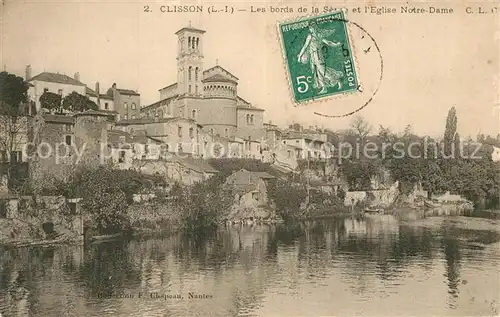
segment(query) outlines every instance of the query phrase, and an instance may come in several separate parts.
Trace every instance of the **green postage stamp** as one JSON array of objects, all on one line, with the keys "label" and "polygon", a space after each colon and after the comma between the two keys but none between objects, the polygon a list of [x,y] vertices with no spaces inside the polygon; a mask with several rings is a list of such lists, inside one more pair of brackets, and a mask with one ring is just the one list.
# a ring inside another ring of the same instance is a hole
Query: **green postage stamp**
[{"label": "green postage stamp", "polygon": [[347,23],[343,11],[338,11],[330,14],[306,18],[290,22],[278,23],[284,57],[286,62],[289,81],[293,99],[296,104],[304,103],[313,100],[322,99],[335,95],[350,93],[358,90],[358,81],[352,48],[349,39]]}]

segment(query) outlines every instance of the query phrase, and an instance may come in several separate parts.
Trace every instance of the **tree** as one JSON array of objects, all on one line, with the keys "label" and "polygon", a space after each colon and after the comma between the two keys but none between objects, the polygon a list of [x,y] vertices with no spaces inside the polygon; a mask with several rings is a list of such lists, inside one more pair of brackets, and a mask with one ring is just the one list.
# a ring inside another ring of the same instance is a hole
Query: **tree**
[{"label": "tree", "polygon": [[72,92],[72,93],[68,95],[63,99],[62,104],[62,108],[69,111],[76,112],[80,112],[88,110],[98,110],[98,108],[97,104],[92,101],[87,97],[77,93],[78,92]]},{"label": "tree", "polygon": [[39,100],[42,108],[44,108],[50,111],[56,110],[56,111],[61,109],[61,105],[62,99],[61,95],[50,92],[44,92],[40,98]]},{"label": "tree", "polygon": [[0,72],[0,150],[2,155],[1,159],[8,162],[6,172],[9,182],[9,187],[18,185],[17,182],[23,182],[17,177],[13,178],[19,165],[15,164],[22,158],[20,154],[22,149],[22,145],[27,141],[28,124],[25,109],[28,98],[28,85],[21,77],[5,72]]},{"label": "tree", "polygon": [[361,116],[356,116],[353,120],[350,125],[351,129],[356,135],[362,139],[365,139],[367,135],[368,136],[372,129],[371,125]]},{"label": "tree", "polygon": [[29,87],[27,83],[24,82],[23,78],[17,76],[6,72],[0,72],[0,114],[4,115],[13,116],[17,116],[21,114],[22,107],[20,106],[28,100],[28,96],[27,92]]},{"label": "tree", "polygon": [[453,107],[449,110],[446,122],[444,137],[444,154],[449,157],[449,156],[453,154],[453,150],[456,132],[457,130],[457,118],[456,111],[455,107]]}]

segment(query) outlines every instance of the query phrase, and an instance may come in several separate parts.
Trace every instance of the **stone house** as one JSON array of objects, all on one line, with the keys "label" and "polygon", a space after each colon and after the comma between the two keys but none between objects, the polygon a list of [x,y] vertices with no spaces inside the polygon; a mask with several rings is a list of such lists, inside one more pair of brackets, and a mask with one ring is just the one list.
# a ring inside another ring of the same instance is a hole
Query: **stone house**
[{"label": "stone house", "polygon": [[268,183],[276,178],[275,177],[265,172],[252,172],[242,169],[230,175],[226,180],[225,184],[233,190],[235,194],[236,206],[244,208],[255,208],[267,205],[268,203]]},{"label": "stone house", "polygon": [[123,120],[115,123],[115,129],[121,130],[132,134],[141,131],[147,136],[159,141],[164,144],[166,152],[173,153],[187,153],[197,155],[200,153],[200,144],[199,133],[202,127],[193,120],[179,117],[172,118],[143,118],[132,120]]},{"label": "stone house", "polygon": [[86,97],[86,85],[80,82],[79,74],[77,73],[72,77],[63,74],[47,72],[43,72],[35,76],[31,77],[31,67],[29,64],[26,68],[25,80],[30,84],[28,91],[28,97],[36,104],[36,112],[40,111],[41,107],[40,100],[39,100],[43,93],[48,92],[59,94],[63,98],[72,93],[75,92]]},{"label": "stone house", "polygon": [[136,119],[140,118],[140,111],[141,107],[140,102],[140,94],[134,90],[117,88],[116,83],[113,83],[112,87],[108,89],[106,95],[113,100],[114,110],[118,113],[117,120],[123,120]]},{"label": "stone house", "polygon": [[198,182],[204,181],[215,175],[218,171],[209,165],[205,160],[186,155],[180,156],[172,156],[165,159],[152,159],[134,160],[133,164],[133,168],[145,174],[152,175],[158,175],[163,176],[168,180],[172,182],[178,182],[184,185],[190,186]]},{"label": "stone house", "polygon": [[79,164],[94,165],[104,164],[108,158],[106,145],[108,141],[108,134],[107,127],[111,119],[109,113],[96,111],[87,111],[70,115],[63,115],[45,114],[39,113],[33,120],[33,131],[32,140],[25,149],[26,155],[31,165],[34,177],[44,178],[48,174],[58,177],[63,177],[67,171],[73,169],[73,165]]}]

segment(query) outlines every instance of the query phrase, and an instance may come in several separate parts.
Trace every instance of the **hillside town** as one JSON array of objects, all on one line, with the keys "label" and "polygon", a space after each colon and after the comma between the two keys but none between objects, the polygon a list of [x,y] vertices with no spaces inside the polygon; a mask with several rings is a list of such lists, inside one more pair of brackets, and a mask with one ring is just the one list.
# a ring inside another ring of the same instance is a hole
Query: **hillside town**
[{"label": "hillside town", "polygon": [[[71,77],[60,73],[45,72],[32,76],[30,64],[26,68],[25,80],[30,85],[28,93],[30,101],[29,114],[35,116],[40,123],[33,132],[38,144],[44,142],[54,145],[63,141],[73,150],[86,144],[83,161],[100,161],[101,149],[97,144],[107,144],[109,151],[104,154],[122,169],[136,169],[149,174],[164,173],[173,180],[188,184],[205,179],[213,170],[202,160],[215,157],[256,159],[274,164],[276,168],[291,171],[297,167],[297,159],[320,159],[329,156],[330,147],[325,146],[326,134],[318,127],[294,129],[282,129],[265,119],[265,111],[255,106],[238,94],[238,78],[220,65],[205,67],[203,57],[204,31],[191,27],[185,27],[174,33],[178,36],[177,81],[159,89],[158,101],[149,105],[141,104],[141,93],[115,84],[104,90],[97,81],[94,85],[83,84],[78,73]],[[97,109],[72,112],[56,108],[47,109],[44,95],[56,94],[63,98],[75,93],[85,97],[97,105]],[[56,155],[42,155],[40,167],[51,173],[55,172]],[[18,146],[10,155],[24,162],[28,159],[22,155],[23,142],[18,142]],[[74,164],[78,156],[69,152],[58,164]]]},{"label": "hillside town", "polygon": [[[0,218],[15,219],[26,205],[20,197],[36,192],[48,197],[55,193],[71,200],[42,204],[69,205],[74,215],[86,193],[81,189],[69,194],[70,182],[80,182],[74,173],[80,168],[110,167],[114,174],[108,174],[131,184],[134,179],[147,177],[160,179],[167,192],[177,185],[187,188],[202,183],[208,191],[221,187],[231,189],[231,203],[219,209],[230,208],[228,220],[285,218],[291,212],[295,215],[307,216],[310,210],[332,212],[340,210],[348,211],[381,212],[401,203],[417,208],[436,208],[445,203],[466,204],[469,211],[472,205],[463,195],[482,206],[497,205],[499,196],[489,190],[487,183],[479,185],[477,192],[470,192],[467,185],[457,186],[449,164],[435,149],[436,164],[428,160],[410,161],[405,157],[396,160],[384,157],[372,159],[368,156],[343,156],[342,144],[365,145],[370,142],[385,151],[384,144],[408,144],[426,139],[412,134],[410,126],[401,135],[381,126],[378,134],[374,135],[368,123],[361,117],[354,118],[349,131],[334,131],[316,126],[305,127],[297,123],[281,128],[265,118],[265,110],[254,106],[249,98],[238,93],[239,78],[220,65],[205,67],[203,51],[205,31],[189,26],[175,32],[178,38],[177,57],[177,82],[159,88],[158,101],[151,104],[141,104],[141,93],[115,83],[106,89],[96,84],[82,83],[78,71],[72,76],[46,71],[33,76],[31,64],[26,66],[22,85],[27,85],[26,99],[21,102],[21,114],[4,112],[1,125],[2,133],[1,153],[4,166]],[[448,114],[444,138],[435,142],[449,154],[464,152],[456,130],[456,113],[453,107]],[[156,196],[155,189],[147,189],[128,184],[126,190],[128,200],[140,203]],[[497,144],[500,140],[488,137],[490,147],[479,151],[489,161],[498,162],[500,150]],[[205,185],[216,175],[223,175],[222,185]],[[34,222],[53,223],[54,216],[39,217]],[[110,207],[116,217],[127,205],[118,205]],[[206,213],[213,201],[202,201],[201,214]],[[460,169],[465,173],[477,171],[477,163]],[[96,214],[101,214],[102,205],[92,205]],[[485,174],[495,166],[484,162]],[[94,182],[99,183],[105,174],[96,174]],[[443,171],[438,183],[436,179],[436,168]],[[81,216],[79,233],[83,235],[83,221]],[[97,191],[95,199],[106,200]],[[189,196],[184,197],[186,204],[193,203]],[[192,189],[182,189],[186,193],[193,195]],[[37,198],[32,198],[32,204],[38,206]],[[473,152],[470,143],[464,150]],[[298,200],[290,204],[291,196]]]}]

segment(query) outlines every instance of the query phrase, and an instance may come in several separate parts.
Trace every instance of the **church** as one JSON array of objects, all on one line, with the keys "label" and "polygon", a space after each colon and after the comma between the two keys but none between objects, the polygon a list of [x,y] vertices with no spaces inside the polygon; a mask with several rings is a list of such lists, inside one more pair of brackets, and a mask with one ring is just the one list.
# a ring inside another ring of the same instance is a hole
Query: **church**
[{"label": "church", "polygon": [[238,78],[220,65],[205,69],[203,51],[205,31],[188,26],[181,29],[175,33],[178,37],[177,56],[177,82],[159,89],[160,100],[153,104],[141,108],[141,116],[148,118],[163,118],[180,117],[193,120],[203,127],[204,132],[214,136],[226,138],[231,140],[240,139],[250,143],[260,140],[265,137],[264,118],[264,110],[256,107],[238,95]]}]

